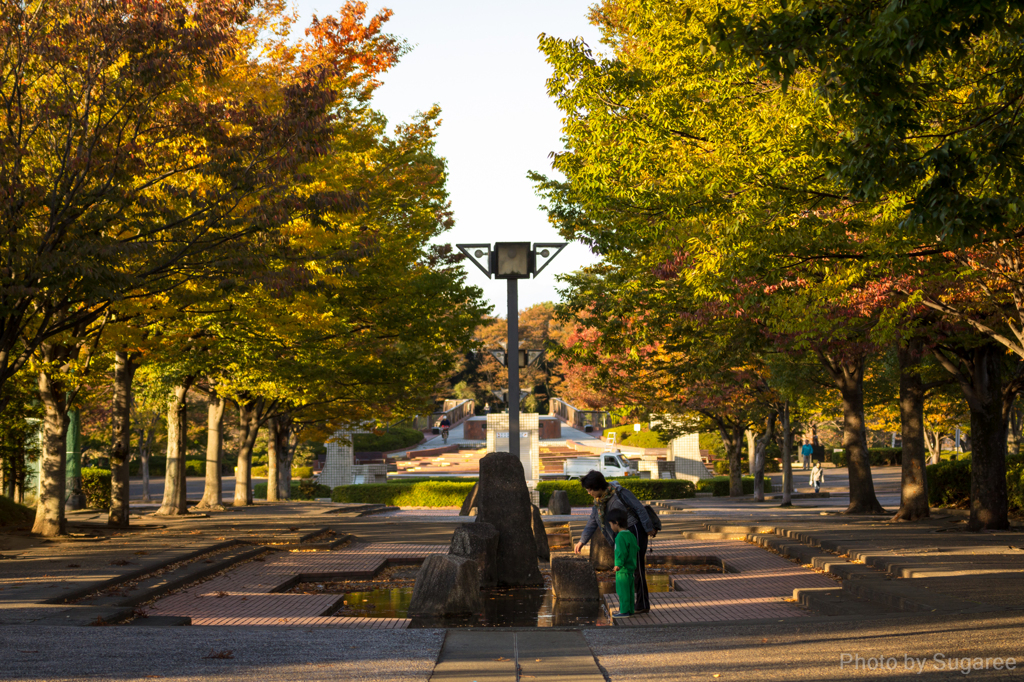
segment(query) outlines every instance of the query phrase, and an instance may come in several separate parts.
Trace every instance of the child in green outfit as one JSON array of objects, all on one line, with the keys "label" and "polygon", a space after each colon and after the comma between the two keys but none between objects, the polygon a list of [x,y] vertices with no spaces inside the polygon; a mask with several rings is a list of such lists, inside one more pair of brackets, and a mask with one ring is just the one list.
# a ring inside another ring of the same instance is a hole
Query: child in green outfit
[{"label": "child in green outfit", "polygon": [[611,531],[615,533],[614,566],[616,578],[616,591],[619,601],[619,610],[613,613],[612,617],[627,617],[634,614],[634,574],[637,569],[637,564],[639,553],[639,546],[636,537],[626,529],[627,519],[625,512],[620,509],[609,509],[606,515],[606,521]]}]

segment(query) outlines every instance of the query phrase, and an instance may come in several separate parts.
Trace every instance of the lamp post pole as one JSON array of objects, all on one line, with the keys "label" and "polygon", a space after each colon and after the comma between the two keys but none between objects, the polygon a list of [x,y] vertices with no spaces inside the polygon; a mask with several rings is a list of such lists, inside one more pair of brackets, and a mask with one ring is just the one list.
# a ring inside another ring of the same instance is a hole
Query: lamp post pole
[{"label": "lamp post pole", "polygon": [[520,454],[520,414],[519,403],[520,393],[519,370],[518,333],[518,279],[508,279],[507,289],[508,315],[508,334],[507,349],[509,422],[509,452],[518,458]]},{"label": "lamp post pole", "polygon": [[490,244],[457,244],[458,249],[489,278],[507,279],[508,325],[507,362],[508,373],[509,433],[509,453],[520,457],[520,412],[519,408],[520,392],[519,371],[520,365],[518,323],[518,279],[527,279],[540,273],[565,247],[566,243],[538,243],[532,245],[528,242],[507,242],[495,244],[493,249]]}]

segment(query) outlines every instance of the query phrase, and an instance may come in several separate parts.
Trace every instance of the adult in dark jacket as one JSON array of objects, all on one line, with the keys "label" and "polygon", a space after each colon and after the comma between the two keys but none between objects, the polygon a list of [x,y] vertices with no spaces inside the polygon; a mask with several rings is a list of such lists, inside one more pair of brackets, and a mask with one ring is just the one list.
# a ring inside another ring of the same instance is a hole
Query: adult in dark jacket
[{"label": "adult in dark jacket", "polygon": [[599,471],[591,471],[581,479],[581,484],[594,500],[594,505],[588,522],[573,550],[578,554],[600,528],[609,544],[614,547],[614,535],[606,521],[606,512],[611,509],[620,509],[627,515],[626,529],[636,537],[638,546],[637,569],[635,573],[635,614],[644,613],[650,611],[650,603],[648,587],[646,581],[645,559],[648,543],[648,536],[654,532],[654,527],[645,508],[635,496],[616,482],[608,482]]}]

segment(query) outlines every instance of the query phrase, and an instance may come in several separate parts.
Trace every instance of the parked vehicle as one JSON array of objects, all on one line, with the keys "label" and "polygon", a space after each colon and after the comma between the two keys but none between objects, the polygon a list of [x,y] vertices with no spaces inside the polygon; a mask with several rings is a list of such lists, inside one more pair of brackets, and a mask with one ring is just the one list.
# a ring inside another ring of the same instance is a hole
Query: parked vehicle
[{"label": "parked vehicle", "polygon": [[621,477],[627,477],[636,474],[629,461],[624,457],[620,451],[607,451],[595,457],[579,457],[566,459],[563,463],[563,474],[570,480],[581,478],[591,471],[600,471],[606,478]]}]

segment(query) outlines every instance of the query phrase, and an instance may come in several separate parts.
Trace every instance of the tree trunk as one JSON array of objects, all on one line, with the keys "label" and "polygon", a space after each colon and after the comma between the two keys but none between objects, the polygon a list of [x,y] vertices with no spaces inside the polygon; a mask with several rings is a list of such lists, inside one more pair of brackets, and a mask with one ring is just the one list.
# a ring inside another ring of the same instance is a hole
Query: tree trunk
[{"label": "tree trunk", "polygon": [[755,451],[756,449],[755,434],[749,429],[745,431],[745,435],[747,447],[748,471],[748,475],[753,476],[755,475],[755,462],[756,458]]},{"label": "tree trunk", "polygon": [[1009,413],[1008,427],[1009,431],[1008,446],[1008,454],[1014,456],[1020,455],[1021,443],[1022,426],[1024,426],[1024,411],[1018,401],[1015,401]]},{"label": "tree trunk", "polygon": [[915,521],[929,517],[929,509],[927,483],[925,468],[924,415],[925,390],[919,370],[923,349],[923,341],[912,339],[906,343],[899,345],[898,352],[900,371],[900,404],[902,448],[901,504],[892,521]]},{"label": "tree trunk", "polygon": [[972,375],[972,391],[974,399],[968,399],[971,415],[971,505],[968,529],[976,531],[984,529],[1003,530],[1009,528],[1006,477],[1006,458],[1007,420],[1003,407],[1002,374],[1003,348],[989,344],[973,350]]},{"label": "tree trunk", "polygon": [[138,456],[140,461],[140,471],[142,478],[142,502],[149,503],[152,501],[150,489],[150,457],[152,450],[152,443],[155,436],[156,427],[155,423],[149,426],[148,431],[145,427],[140,431]]},{"label": "tree trunk", "polygon": [[792,472],[792,458],[793,436],[791,428],[789,400],[782,403],[779,407],[780,424],[782,431],[783,487],[783,498],[781,506],[786,507],[792,506],[793,477]]},{"label": "tree trunk", "polygon": [[114,388],[112,418],[114,435],[110,458],[111,472],[111,506],[108,513],[107,526],[124,529],[129,527],[129,494],[130,490],[129,473],[131,426],[130,411],[132,382],[136,367],[133,359],[127,351],[120,350],[115,353]]},{"label": "tree trunk", "polygon": [[773,410],[765,420],[765,427],[763,432],[755,439],[754,458],[755,462],[754,477],[754,498],[756,502],[764,502],[764,479],[766,459],[766,449],[769,442],[774,438],[775,424],[777,413]]},{"label": "tree trunk", "polygon": [[931,431],[924,426],[923,431],[926,446],[930,455],[929,464],[938,464],[941,460],[941,442],[944,434],[940,431]]},{"label": "tree trunk", "polygon": [[743,495],[742,481],[741,460],[745,430],[743,426],[734,424],[728,427],[720,426],[720,431],[729,461],[730,477],[730,498]]},{"label": "tree trunk", "polygon": [[843,445],[847,455],[850,490],[850,504],[845,513],[850,514],[869,514],[885,513],[875,495],[870,467],[870,460],[865,443],[863,379],[865,368],[865,358],[861,356],[838,361],[826,359],[825,365],[841,395],[844,415],[843,428]]},{"label": "tree trunk", "polygon": [[187,394],[193,379],[189,378],[174,388],[173,397],[169,400],[167,422],[167,450],[164,492],[161,507],[157,510],[157,515],[184,515],[188,513],[186,498],[186,466],[187,432]]},{"label": "tree trunk", "polygon": [[270,419],[269,423],[270,431],[267,437],[268,452],[267,475],[267,487],[266,498],[268,502],[274,502],[279,501],[279,463],[277,429],[277,419],[275,417]]},{"label": "tree trunk", "polygon": [[66,532],[65,502],[66,490],[66,437],[68,424],[66,391],[61,381],[44,369],[39,373],[39,389],[43,410],[43,443],[39,466],[39,496],[36,507],[36,515],[32,532],[47,537],[62,535]]},{"label": "tree trunk", "polygon": [[291,486],[291,467],[297,442],[296,435],[293,428],[293,418],[287,414],[278,414],[271,420],[272,430],[270,440],[275,442],[275,453],[278,464],[276,478],[268,478],[268,495],[271,482],[276,480],[277,488],[277,499],[282,500],[290,500]]},{"label": "tree trunk", "polygon": [[239,404],[239,419],[240,443],[237,462],[235,492],[233,502],[233,506],[244,506],[253,505],[251,475],[251,455],[257,437],[260,424],[260,412],[262,408],[262,399]]},{"label": "tree trunk", "polygon": [[222,430],[226,399],[213,395],[208,406],[208,433],[204,495],[196,508],[216,510],[223,510],[222,495],[222,482],[221,471],[223,447],[223,437]]}]

